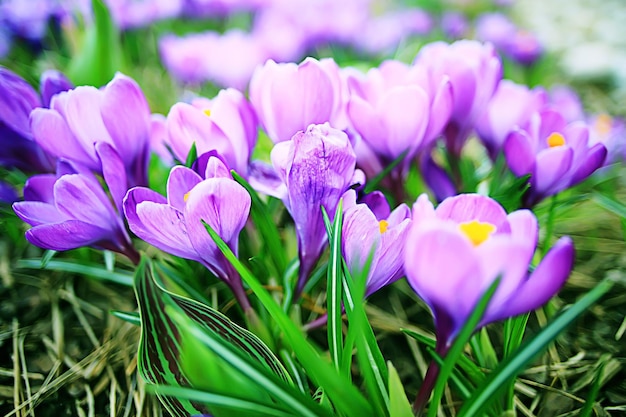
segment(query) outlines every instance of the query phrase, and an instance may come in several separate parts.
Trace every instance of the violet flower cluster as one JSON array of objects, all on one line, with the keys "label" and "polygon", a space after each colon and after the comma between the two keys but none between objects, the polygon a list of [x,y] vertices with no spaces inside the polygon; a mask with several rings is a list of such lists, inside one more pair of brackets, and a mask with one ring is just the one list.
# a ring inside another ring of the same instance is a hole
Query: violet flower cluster
[{"label": "violet flower cluster", "polygon": [[[441,151],[458,163],[469,136],[478,135],[492,158],[504,157],[512,172],[519,176],[530,175],[530,188],[523,203],[528,207],[583,180],[604,163],[608,148],[599,139],[591,141],[587,124],[560,113],[542,89],[531,90],[502,79],[502,65],[492,46],[469,40],[448,44],[441,42],[425,45],[411,64],[390,60],[366,72],[338,66],[333,60],[306,58],[301,64],[268,62],[253,73],[248,99],[237,89],[222,90],[214,99],[196,98],[190,103],[175,103],[166,116],[152,115],[137,82],[120,73],[102,89],[82,85],[51,97],[48,108],[39,107],[37,96],[17,81],[7,85],[9,108],[23,108],[21,128],[10,126],[58,160],[56,173],[31,177],[24,190],[24,201],[13,204],[17,215],[32,226],[26,238],[42,248],[61,250],[89,246],[121,252],[136,262],[137,256],[124,221],[135,236],[170,254],[198,262],[228,285],[244,310],[251,308],[241,279],[206,232],[207,225],[217,232],[236,255],[240,233],[246,226],[252,201],[248,191],[231,177],[231,170],[247,180],[258,192],[281,199],[293,222],[299,265],[295,295],[301,295],[328,243],[321,208],[332,218],[343,197],[342,252],[350,271],[360,270],[372,254],[366,285],[367,296],[404,276],[433,311],[441,353],[451,343],[485,289],[499,276],[502,281],[479,326],[538,308],[560,289],[572,268],[574,254],[571,239],[561,238],[531,273],[539,228],[535,217],[529,209],[507,213],[494,199],[474,194],[458,194],[462,177],[437,157]],[[165,197],[147,187],[147,165],[150,152],[158,153],[170,165],[188,160],[193,147],[199,156],[193,167],[171,166]],[[440,202],[437,207],[423,194],[409,211],[405,180],[411,169],[417,168]],[[252,159],[260,126],[273,144],[269,162]],[[365,193],[365,184],[399,158],[403,158],[380,184],[388,193]]]},{"label": "violet flower cluster", "polygon": [[[419,7],[385,11],[377,16],[372,13],[374,0],[317,1],[299,0],[245,1],[217,2],[230,5],[223,9],[224,13],[240,10],[244,4],[255,11],[250,30],[230,29],[222,33],[212,31],[192,34],[181,37],[169,34],[160,39],[159,48],[165,66],[179,81],[191,83],[211,81],[221,86],[244,89],[256,67],[269,59],[281,62],[298,60],[308,51],[329,43],[352,46],[365,53],[377,55],[392,52],[401,41],[415,35],[423,35],[429,32],[433,26],[431,17]],[[196,10],[193,14],[203,16],[202,11]]]}]

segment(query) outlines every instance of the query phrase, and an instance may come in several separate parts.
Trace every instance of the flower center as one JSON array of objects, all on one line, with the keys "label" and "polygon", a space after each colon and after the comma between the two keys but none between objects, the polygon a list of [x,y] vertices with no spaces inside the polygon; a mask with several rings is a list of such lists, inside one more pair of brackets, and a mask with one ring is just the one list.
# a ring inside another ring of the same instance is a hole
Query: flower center
[{"label": "flower center", "polygon": [[389,225],[387,220],[380,220],[379,223],[379,230],[381,234],[385,233],[387,230]]},{"label": "flower center", "polygon": [[191,192],[188,192],[184,194],[183,199],[185,203],[186,203],[189,197],[190,193]]},{"label": "flower center", "polygon": [[565,145],[566,143],[564,136],[561,133],[555,132],[551,134],[550,135],[546,141],[549,147],[556,147]]},{"label": "flower center", "polygon": [[211,115],[211,111],[210,109],[207,109],[203,110],[203,111],[205,115],[210,117]]},{"label": "flower center", "polygon": [[491,234],[495,232],[496,228],[493,224],[486,222],[480,222],[472,219],[472,221],[460,223],[459,226],[461,230],[470,240],[475,247],[479,245],[488,239]]}]

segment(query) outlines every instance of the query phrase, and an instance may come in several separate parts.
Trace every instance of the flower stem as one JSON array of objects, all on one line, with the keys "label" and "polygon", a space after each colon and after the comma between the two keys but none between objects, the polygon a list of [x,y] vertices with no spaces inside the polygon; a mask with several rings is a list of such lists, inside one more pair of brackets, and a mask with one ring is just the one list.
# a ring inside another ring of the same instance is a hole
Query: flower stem
[{"label": "flower stem", "polygon": [[[423,381],[417,394],[413,406],[414,415],[418,417],[422,415],[425,407],[429,400],[439,374],[440,368],[436,361],[432,360],[430,363]],[[441,342],[438,339],[435,351],[442,359],[445,356],[449,348],[446,344]],[[437,408],[438,404],[431,404]]]}]

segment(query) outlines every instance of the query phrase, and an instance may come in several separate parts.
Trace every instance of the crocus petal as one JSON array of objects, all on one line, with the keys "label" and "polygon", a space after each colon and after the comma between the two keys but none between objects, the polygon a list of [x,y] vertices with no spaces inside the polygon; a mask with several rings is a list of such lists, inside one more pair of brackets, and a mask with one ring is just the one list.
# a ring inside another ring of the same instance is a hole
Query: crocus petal
[{"label": "crocus petal", "polygon": [[471,221],[487,222],[492,224],[497,227],[497,232],[510,233],[510,227],[507,221],[506,213],[502,206],[492,199],[478,194],[463,194],[445,199],[436,209],[436,214],[439,219],[449,219],[459,223]]},{"label": "crocus petal", "polygon": [[28,179],[24,187],[24,200],[31,201],[38,201],[53,204],[54,202],[54,184],[58,178],[52,174],[43,174],[34,176]]},{"label": "crocus petal", "polygon": [[535,247],[531,247],[525,241],[511,240],[507,236],[495,235],[476,248],[478,256],[481,262],[481,276],[475,278],[474,286],[479,289],[480,294],[484,293],[496,278],[500,276],[501,280],[495,294],[490,301],[488,308],[483,318],[483,322],[491,322],[490,313],[499,311],[502,306],[507,304],[509,299],[514,296],[527,275],[528,266],[532,258]]},{"label": "crocus petal", "polygon": [[238,251],[237,244],[239,234],[245,225],[249,214],[251,199],[249,195],[243,187],[234,181],[226,178],[214,178],[203,181],[191,190],[188,197],[184,213],[190,239],[195,250],[216,272],[222,279],[229,280],[228,268],[222,255],[206,230],[203,221],[214,229],[236,255]]},{"label": "crocus petal", "polygon": [[539,229],[537,220],[534,214],[529,210],[518,210],[509,214],[507,217],[511,230],[511,236],[522,241],[527,242],[528,246],[534,248],[536,247],[537,243]]},{"label": "crocus petal", "polygon": [[531,179],[531,183],[534,187],[533,192],[539,195],[548,195],[560,191],[567,186],[567,181],[565,177],[571,166],[573,158],[573,150],[567,146],[560,146],[555,148],[545,149],[537,155],[535,173]]},{"label": "crocus petal", "polygon": [[117,217],[109,200],[104,191],[98,183],[93,183],[81,175],[75,174],[73,175],[65,175],[58,179],[54,188],[54,193],[56,205],[60,212],[70,217],[83,222],[92,224],[117,225]]},{"label": "crocus petal", "polygon": [[73,88],[72,83],[68,80],[64,74],[56,70],[46,70],[41,74],[40,88],[44,107],[50,107],[50,103],[53,96],[61,92],[69,90]]},{"label": "crocus petal", "polygon": [[250,162],[248,175],[249,173],[248,181],[253,188],[258,192],[283,200],[287,200],[287,189],[281,178],[278,175],[272,165],[270,165],[262,161],[257,160]]},{"label": "crocus petal", "polygon": [[119,214],[123,212],[123,200],[128,190],[128,182],[124,164],[118,152],[108,143],[101,142],[95,144],[96,152],[101,162],[103,177],[108,187]]},{"label": "crocus petal", "polygon": [[491,315],[491,321],[495,321],[508,317],[510,317],[534,310],[544,304],[557,293],[564,284],[568,277],[573,267],[575,253],[573,243],[569,237],[561,237],[556,243],[540,263],[528,279],[502,307],[500,311]]},{"label": "crocus petal", "polygon": [[606,159],[608,153],[606,147],[601,143],[597,143],[588,150],[584,151],[586,154],[578,169],[574,172],[568,186],[574,185],[585,179],[603,165]]},{"label": "crocus petal", "polygon": [[89,166],[91,169],[100,170],[99,161],[95,154],[95,150],[92,142],[88,146],[76,140],[64,118],[56,110],[37,108],[32,111],[30,118],[33,135],[38,144],[46,151],[52,155],[77,161]]},{"label": "crocus petal", "polygon": [[428,121],[428,126],[426,131],[424,134],[424,146],[429,144],[440,135],[451,116],[453,107],[453,90],[452,85],[448,77],[443,77],[441,82],[432,101]]},{"label": "crocus petal", "polygon": [[[408,282],[420,297],[434,310],[447,312],[454,324],[452,334],[458,330],[481,295],[480,290],[473,285],[474,281],[480,274],[480,267],[471,244],[453,225],[444,224],[436,228],[423,228],[414,224],[406,238],[404,264]],[[447,268],[440,268],[443,264]]]},{"label": "crocus petal", "polygon": [[201,182],[202,178],[195,172],[191,169],[180,165],[171,169],[167,184],[167,194],[168,204],[182,212],[186,204],[185,201],[191,189]]},{"label": "crocus petal", "polygon": [[80,247],[92,245],[104,240],[110,239],[111,235],[111,231],[92,224],[83,222],[78,220],[69,220],[61,223],[47,224],[37,226],[30,229],[26,232],[26,237],[28,241],[37,246],[42,248],[60,251],[74,249]]},{"label": "crocus petal", "polygon": [[[155,203],[151,201],[141,201],[134,208],[135,215],[128,218],[131,231],[148,243],[172,255],[201,262],[201,258],[196,251],[191,243],[187,230],[183,213],[168,205]],[[132,189],[129,194],[133,192]]]},{"label": "crocus petal", "polygon": [[170,145],[176,157],[181,161],[185,161],[193,143],[196,147],[198,155],[215,150],[228,161],[236,161],[232,144],[222,130],[202,111],[186,103],[177,103],[171,108],[167,118],[167,125],[170,141]]},{"label": "crocus petal", "polygon": [[67,216],[61,213],[58,210],[54,205],[38,201],[24,201],[22,202],[17,202],[13,204],[13,208],[18,217],[25,222],[33,226],[52,223],[59,223],[70,219]]},{"label": "crocus petal", "polygon": [[504,143],[504,154],[508,165],[512,172],[517,176],[522,176],[533,173],[534,168],[535,158],[535,154],[531,146],[530,141],[526,133],[521,131],[514,131],[509,134]]},{"label": "crocus petal", "polygon": [[372,269],[377,261],[376,251],[379,245],[381,238],[378,221],[370,209],[365,204],[358,204],[344,214],[342,233],[343,239],[343,248],[344,256],[348,265],[352,271],[362,269],[371,252],[374,256],[372,263]]},{"label": "crocus petal", "polygon": [[148,104],[137,82],[126,76],[119,73],[104,88],[100,107],[102,121],[114,142],[114,146],[125,161],[126,165],[130,165],[136,160],[137,156],[143,154],[145,148],[149,146],[151,117]]},{"label": "crocus petal", "polygon": [[[90,150],[95,142],[106,142],[116,147],[116,145],[104,124],[100,108],[103,98],[102,93],[94,87],[90,86],[80,86],[72,90],[58,94],[52,98],[51,107],[59,112],[65,119],[71,131],[78,140],[85,150]],[[116,104],[123,108],[120,102]]]}]

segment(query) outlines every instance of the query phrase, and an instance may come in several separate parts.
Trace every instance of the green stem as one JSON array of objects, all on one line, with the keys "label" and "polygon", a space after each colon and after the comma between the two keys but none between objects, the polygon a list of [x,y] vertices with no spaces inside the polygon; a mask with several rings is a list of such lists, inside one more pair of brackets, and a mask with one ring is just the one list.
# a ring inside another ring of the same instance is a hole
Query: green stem
[{"label": "green stem", "polygon": [[557,195],[551,196],[551,202],[548,213],[548,217],[546,225],[546,232],[542,243],[541,254],[543,258],[548,251],[554,228],[555,215],[557,204]]}]

